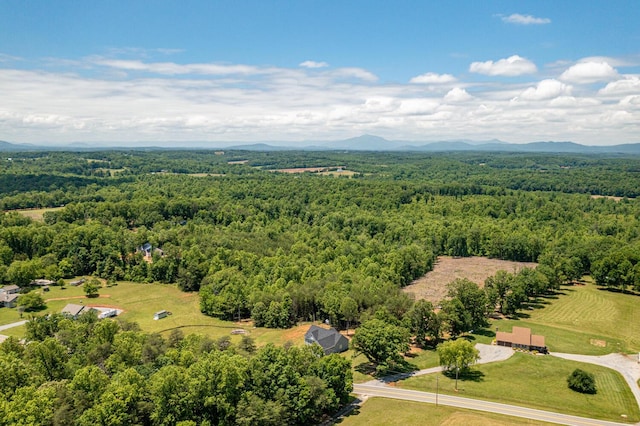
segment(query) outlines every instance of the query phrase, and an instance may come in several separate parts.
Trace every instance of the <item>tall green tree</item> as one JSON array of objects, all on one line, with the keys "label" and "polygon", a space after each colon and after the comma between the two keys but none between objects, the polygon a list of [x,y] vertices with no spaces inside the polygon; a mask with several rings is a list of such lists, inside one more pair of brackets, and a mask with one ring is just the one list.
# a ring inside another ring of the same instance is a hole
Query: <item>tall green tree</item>
[{"label": "tall green tree", "polygon": [[459,339],[455,340],[451,340],[438,345],[437,349],[440,365],[448,372],[455,372],[455,390],[459,389],[457,385],[460,372],[464,372],[469,369],[469,367],[479,359],[479,351],[468,341],[464,339]]},{"label": "tall green tree", "polygon": [[391,366],[403,363],[403,354],[409,350],[410,338],[409,330],[401,326],[389,323],[379,319],[373,319],[363,322],[355,331],[351,344],[356,351],[365,355],[369,361],[378,364]]}]

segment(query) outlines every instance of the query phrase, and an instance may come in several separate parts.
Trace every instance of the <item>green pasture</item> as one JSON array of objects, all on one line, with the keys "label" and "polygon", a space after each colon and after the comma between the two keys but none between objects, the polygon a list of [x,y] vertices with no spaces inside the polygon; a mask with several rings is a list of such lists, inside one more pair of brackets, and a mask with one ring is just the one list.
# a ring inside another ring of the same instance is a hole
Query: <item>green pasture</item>
[{"label": "green pasture", "polygon": [[[124,311],[119,317],[124,320],[137,322],[144,332],[157,332],[167,335],[172,329],[180,329],[186,334],[196,333],[216,338],[229,335],[235,343],[241,340],[241,335],[230,335],[232,330],[242,328],[260,345],[269,343],[284,344],[288,339],[297,345],[303,342],[302,338],[298,338],[300,333],[289,330],[276,330],[253,327],[252,323],[224,321],[204,315],[200,312],[198,294],[181,292],[175,285],[159,284],[147,284],[128,282],[119,282],[116,286],[100,288],[98,298],[85,298],[82,286],[50,287],[50,291],[42,293],[47,305],[46,309],[35,314],[39,315],[60,312],[66,304],[70,303],[117,308]],[[14,308],[0,308],[0,325],[20,321],[19,312]],[[0,334],[23,337],[25,328],[24,326],[3,330]],[[171,311],[171,316],[158,320],[153,319],[154,313],[161,310]],[[27,319],[30,313],[25,313],[22,319]],[[32,291],[41,292],[40,288]],[[286,338],[288,333],[291,338]]]},{"label": "green pasture", "polygon": [[[455,392],[455,380],[440,373],[411,378],[398,383],[399,387],[431,392],[436,391],[436,375],[439,379],[439,391],[443,393],[516,405],[580,416],[611,420],[621,420],[621,415],[627,415],[629,421],[636,422],[640,421],[640,411],[633,395],[621,375],[614,370],[594,365],[575,362],[548,356],[538,356],[529,354],[515,353],[513,357],[506,361],[475,366],[467,378],[458,381],[459,392]],[[598,391],[595,395],[581,394],[568,389],[566,379],[576,367],[594,374]]]},{"label": "green pasture", "polygon": [[343,419],[339,424],[346,426],[394,426],[414,425],[437,426],[443,425],[488,426],[499,426],[544,425],[549,423],[541,422],[503,415],[475,411],[441,405],[437,407],[431,404],[381,398],[370,398],[355,412]]},{"label": "green pasture", "polygon": [[640,296],[609,291],[588,282],[584,285],[564,286],[557,296],[539,299],[539,308],[525,311],[519,320],[492,320],[492,331],[497,327],[502,331],[510,331],[513,325],[528,327],[536,334],[545,335],[546,344],[551,351],[595,355],[619,352],[633,353],[640,351],[640,300]]}]

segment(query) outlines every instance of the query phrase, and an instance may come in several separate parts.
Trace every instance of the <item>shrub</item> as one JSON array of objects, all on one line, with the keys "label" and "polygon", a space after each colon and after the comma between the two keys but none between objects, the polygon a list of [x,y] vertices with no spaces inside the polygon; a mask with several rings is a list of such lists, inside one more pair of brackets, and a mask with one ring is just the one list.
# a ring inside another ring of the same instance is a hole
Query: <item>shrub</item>
[{"label": "shrub", "polygon": [[597,392],[596,388],[594,375],[580,369],[575,369],[569,376],[567,379],[568,387],[573,390],[581,393],[594,394]]}]

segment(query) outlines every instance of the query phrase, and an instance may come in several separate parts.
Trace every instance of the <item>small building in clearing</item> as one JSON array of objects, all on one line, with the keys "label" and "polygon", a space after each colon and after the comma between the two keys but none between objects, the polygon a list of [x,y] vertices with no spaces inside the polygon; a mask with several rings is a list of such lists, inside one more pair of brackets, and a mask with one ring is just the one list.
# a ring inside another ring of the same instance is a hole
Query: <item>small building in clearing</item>
[{"label": "small building in clearing", "polygon": [[305,343],[310,345],[316,343],[321,346],[325,353],[326,354],[345,352],[349,346],[349,342],[347,338],[339,333],[336,329],[332,328],[328,329],[323,328],[316,325],[311,325],[311,326],[305,335]]},{"label": "small building in clearing", "polygon": [[537,351],[543,353],[547,353],[548,351],[545,345],[545,340],[544,336],[531,334],[531,329],[523,327],[518,327],[514,326],[511,333],[498,331],[496,334],[496,345],[510,347],[516,349],[520,349],[532,351]]},{"label": "small building in clearing", "polygon": [[154,320],[158,320],[167,317],[169,314],[169,312],[165,310],[163,310],[155,313],[153,318]]},{"label": "small building in clearing", "polygon": [[73,319],[77,319],[80,314],[84,312],[85,308],[85,306],[84,305],[72,304],[68,304],[62,309],[61,313],[64,315],[69,317]]}]

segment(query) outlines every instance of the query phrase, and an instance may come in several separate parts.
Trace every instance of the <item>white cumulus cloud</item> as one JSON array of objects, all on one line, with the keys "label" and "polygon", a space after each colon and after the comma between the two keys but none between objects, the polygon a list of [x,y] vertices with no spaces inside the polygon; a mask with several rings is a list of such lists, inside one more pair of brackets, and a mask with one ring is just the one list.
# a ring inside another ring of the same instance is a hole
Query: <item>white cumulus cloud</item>
[{"label": "white cumulus cloud", "polygon": [[519,98],[526,100],[545,100],[554,98],[565,95],[570,95],[571,91],[571,87],[555,79],[546,79],[541,81],[534,87],[529,87],[520,94]]},{"label": "white cumulus cloud", "polygon": [[607,96],[612,95],[621,95],[640,94],[640,78],[636,76],[629,76],[626,78],[608,83],[604,88],[599,91],[599,94]]},{"label": "white cumulus cloud", "polygon": [[472,99],[473,97],[464,89],[458,88],[460,87],[455,87],[448,92],[444,97],[444,101],[448,103],[453,103],[464,102]]},{"label": "white cumulus cloud", "polygon": [[330,65],[326,62],[319,62],[310,60],[306,60],[298,65],[305,68],[313,68],[311,69],[318,68],[324,68],[329,66]]},{"label": "white cumulus cloud", "polygon": [[494,62],[490,60],[485,62],[474,62],[470,65],[469,70],[470,72],[493,76],[516,76],[535,73],[537,69],[536,65],[528,59],[521,57],[517,55],[513,55],[508,58],[499,60]]},{"label": "white cumulus cloud", "polygon": [[537,17],[530,15],[524,15],[516,13],[507,16],[502,16],[501,18],[503,22],[514,24],[523,25],[535,25],[550,24],[551,20],[548,18],[543,18]]},{"label": "white cumulus cloud", "polygon": [[576,83],[593,83],[601,81],[610,81],[619,77],[619,75],[615,68],[614,68],[606,62],[596,62],[590,61],[576,64],[564,71],[560,77],[561,80]]},{"label": "white cumulus cloud", "polygon": [[449,74],[439,74],[430,72],[411,78],[410,83],[421,84],[446,84],[456,82],[457,80],[453,75]]}]

